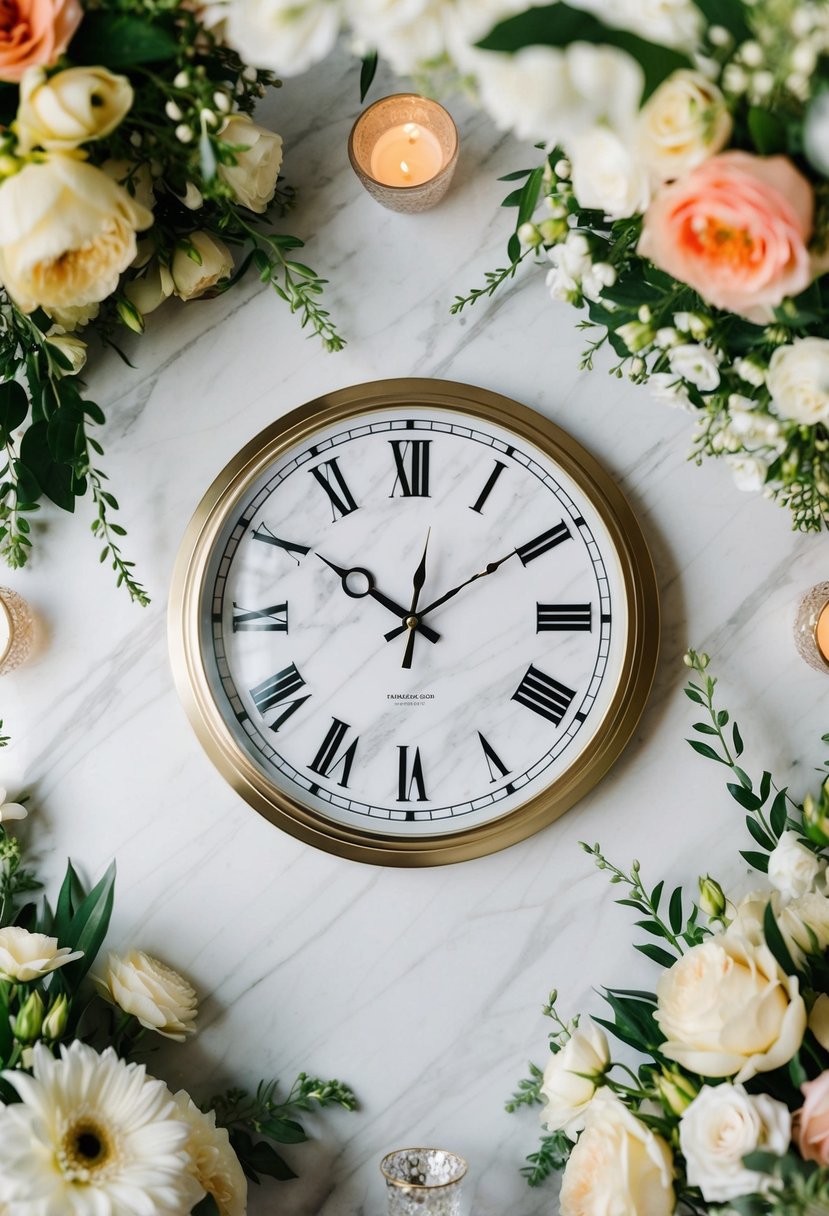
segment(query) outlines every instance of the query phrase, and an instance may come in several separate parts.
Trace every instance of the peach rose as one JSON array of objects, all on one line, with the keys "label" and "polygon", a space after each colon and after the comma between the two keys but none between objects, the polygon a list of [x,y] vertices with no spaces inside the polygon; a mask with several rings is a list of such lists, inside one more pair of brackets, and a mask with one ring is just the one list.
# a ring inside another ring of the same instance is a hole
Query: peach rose
[{"label": "peach rose", "polygon": [[697,290],[704,299],[715,306],[761,324],[773,319],[773,309],[787,297],[797,295],[809,285],[812,275],[807,244],[812,231],[814,204],[811,186],[789,160],[781,156],[763,158],[736,151],[712,157],[688,175],[657,193],[645,216],[638,251],[660,268]]},{"label": "peach rose", "polygon": [[27,68],[34,66],[50,66],[64,53],[82,18],[83,13],[79,0],[0,0],[0,81],[16,83],[20,81]]},{"label": "peach rose", "polygon": [[829,1071],[825,1071],[813,1081],[805,1083],[801,1088],[805,1098],[804,1106],[795,1114],[795,1139],[803,1159],[813,1161],[823,1166],[829,1165]]}]

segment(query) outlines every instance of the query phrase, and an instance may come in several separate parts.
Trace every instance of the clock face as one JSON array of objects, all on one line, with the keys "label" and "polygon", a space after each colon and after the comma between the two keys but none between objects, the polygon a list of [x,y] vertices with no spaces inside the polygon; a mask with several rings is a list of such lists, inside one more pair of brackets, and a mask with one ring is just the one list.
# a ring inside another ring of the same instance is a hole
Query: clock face
[{"label": "clock face", "polygon": [[238,486],[212,536],[197,594],[198,644],[205,686],[224,740],[282,807],[295,805],[325,832],[375,840],[437,841],[496,825],[558,784],[598,743],[630,662],[631,583],[611,525],[586,486],[549,452],[495,418],[462,408],[438,407],[416,398],[412,404],[360,409],[309,428]]}]

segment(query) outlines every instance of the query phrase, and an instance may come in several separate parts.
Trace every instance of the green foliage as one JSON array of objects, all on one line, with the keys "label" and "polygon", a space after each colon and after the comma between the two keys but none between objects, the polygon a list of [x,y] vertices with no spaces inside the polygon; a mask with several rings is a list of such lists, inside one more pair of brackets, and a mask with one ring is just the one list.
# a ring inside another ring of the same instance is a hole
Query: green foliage
[{"label": "green foliage", "polygon": [[505,1108],[508,1113],[514,1113],[523,1106],[532,1106],[542,1103],[541,1086],[543,1082],[543,1070],[530,1061],[528,1067],[530,1076],[520,1080],[514,1093],[506,1103]]},{"label": "green foliage", "polygon": [[176,60],[179,49],[173,20],[165,16],[152,22],[145,17],[126,13],[95,10],[86,13],[69,49],[69,57],[77,64],[104,65],[117,72],[140,65]]},{"label": "green foliage", "polygon": [[537,1150],[526,1157],[526,1164],[520,1171],[531,1187],[538,1187],[552,1174],[562,1171],[574,1146],[562,1131],[542,1136]]}]

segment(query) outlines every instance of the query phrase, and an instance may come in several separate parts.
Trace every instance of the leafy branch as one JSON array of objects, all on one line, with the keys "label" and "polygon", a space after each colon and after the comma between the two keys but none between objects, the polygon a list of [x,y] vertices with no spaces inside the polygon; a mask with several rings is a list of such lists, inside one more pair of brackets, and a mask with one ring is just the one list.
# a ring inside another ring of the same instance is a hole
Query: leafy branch
[{"label": "leafy branch", "polygon": [[459,315],[465,307],[473,305],[484,298],[493,296],[504,282],[514,277],[520,265],[531,251],[530,247],[526,248],[505,267],[492,271],[485,272],[486,286],[473,288],[466,296],[457,295],[450,309],[450,315]]},{"label": "leafy branch", "polygon": [[521,1169],[521,1173],[526,1179],[529,1186],[538,1187],[552,1174],[562,1172],[573,1149],[573,1144],[563,1132],[558,1132],[543,1135],[537,1150],[526,1157],[527,1164]]}]

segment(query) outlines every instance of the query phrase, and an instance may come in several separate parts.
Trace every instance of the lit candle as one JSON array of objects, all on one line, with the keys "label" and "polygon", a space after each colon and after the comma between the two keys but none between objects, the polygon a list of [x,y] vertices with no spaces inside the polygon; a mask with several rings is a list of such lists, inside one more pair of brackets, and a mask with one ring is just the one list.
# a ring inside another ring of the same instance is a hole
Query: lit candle
[{"label": "lit candle", "polygon": [[34,619],[30,606],[19,594],[8,588],[0,587],[0,675],[4,675],[16,669],[29,658],[33,650],[35,639]]},{"label": "lit candle", "polygon": [[795,640],[799,653],[809,665],[818,670],[829,673],[829,582],[823,582],[811,588],[802,599],[798,607],[794,630]]},{"label": "lit candle", "polygon": [[357,176],[373,198],[390,209],[401,212],[418,212],[435,205],[447,192],[458,158],[458,133],[451,116],[438,103],[414,94],[398,94],[379,100],[362,113],[354,124],[349,140],[349,157]]},{"label": "lit candle", "polygon": [[825,662],[829,665],[829,602],[825,603],[820,611],[815,628],[815,638],[817,646]]},{"label": "lit candle", "polygon": [[435,177],[443,167],[443,155],[440,143],[434,133],[412,122],[391,127],[378,138],[371,155],[371,173],[378,181],[390,186],[411,186],[420,185]]}]

